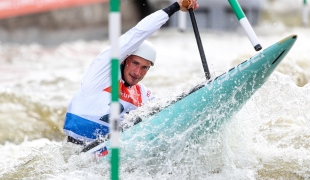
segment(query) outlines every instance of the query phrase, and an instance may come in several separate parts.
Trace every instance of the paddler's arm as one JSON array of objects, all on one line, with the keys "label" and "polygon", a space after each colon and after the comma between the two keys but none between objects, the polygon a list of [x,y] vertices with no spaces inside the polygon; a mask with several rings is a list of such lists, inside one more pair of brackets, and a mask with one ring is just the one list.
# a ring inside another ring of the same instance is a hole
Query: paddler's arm
[{"label": "paddler's arm", "polygon": [[[169,19],[174,13],[180,10],[183,11],[188,11],[189,8],[197,9],[198,7],[197,0],[178,0],[172,4],[167,7],[157,11],[149,15],[143,19],[134,27],[121,36],[119,40],[120,44],[121,52],[121,61],[127,58],[127,56],[131,55],[142,43],[145,40],[153,34],[163,26]],[[185,2],[191,2],[189,3],[183,3]]]},{"label": "paddler's arm", "polygon": [[[174,13],[180,10],[182,11],[186,11],[190,8],[197,9],[198,7],[196,0],[191,0],[191,3],[183,5],[181,4],[189,0],[179,0],[163,9],[157,11],[151,14],[143,19],[135,26],[129,30],[119,38],[120,54],[120,61],[122,61],[139,47],[141,43],[164,25]],[[102,51],[96,58],[85,73],[83,77],[82,83],[81,90],[84,95],[90,95],[99,93],[110,84],[110,58],[110,51],[111,47],[108,47]]]}]

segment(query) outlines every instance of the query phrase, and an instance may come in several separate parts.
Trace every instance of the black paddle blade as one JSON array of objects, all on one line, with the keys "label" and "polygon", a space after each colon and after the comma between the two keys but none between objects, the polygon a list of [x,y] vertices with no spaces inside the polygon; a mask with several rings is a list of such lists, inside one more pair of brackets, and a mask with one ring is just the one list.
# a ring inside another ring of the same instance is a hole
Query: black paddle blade
[{"label": "black paddle blade", "polygon": [[84,147],[81,151],[81,153],[84,152],[86,152],[95,147],[104,142],[108,139],[109,139],[109,135],[107,135],[107,136],[103,138],[99,138],[95,140],[89,144]]}]

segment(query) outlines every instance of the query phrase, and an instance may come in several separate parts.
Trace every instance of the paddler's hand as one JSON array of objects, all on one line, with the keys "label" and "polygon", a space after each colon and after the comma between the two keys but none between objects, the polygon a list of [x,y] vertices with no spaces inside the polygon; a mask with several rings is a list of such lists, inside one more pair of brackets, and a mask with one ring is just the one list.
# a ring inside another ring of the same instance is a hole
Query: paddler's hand
[{"label": "paddler's hand", "polygon": [[194,10],[195,10],[200,6],[197,4],[197,0],[178,0],[178,4],[180,5],[180,9],[181,11],[185,11],[185,12],[192,8]]}]

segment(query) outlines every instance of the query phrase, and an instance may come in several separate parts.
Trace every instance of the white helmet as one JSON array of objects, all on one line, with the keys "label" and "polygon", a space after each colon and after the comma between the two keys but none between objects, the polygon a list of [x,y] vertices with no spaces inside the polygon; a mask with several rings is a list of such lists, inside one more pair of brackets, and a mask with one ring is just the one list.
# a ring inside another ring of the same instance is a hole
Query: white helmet
[{"label": "white helmet", "polygon": [[152,43],[146,40],[138,47],[138,49],[131,54],[134,55],[135,55],[150,61],[152,65],[153,66],[155,62],[156,58],[156,50]]}]

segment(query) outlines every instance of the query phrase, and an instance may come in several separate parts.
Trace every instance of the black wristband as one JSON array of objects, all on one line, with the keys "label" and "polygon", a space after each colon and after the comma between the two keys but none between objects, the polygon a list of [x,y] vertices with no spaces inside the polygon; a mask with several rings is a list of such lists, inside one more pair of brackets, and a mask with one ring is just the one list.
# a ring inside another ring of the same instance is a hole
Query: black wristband
[{"label": "black wristband", "polygon": [[162,10],[167,13],[170,18],[175,12],[176,12],[180,10],[180,5],[176,2],[167,7]]}]

